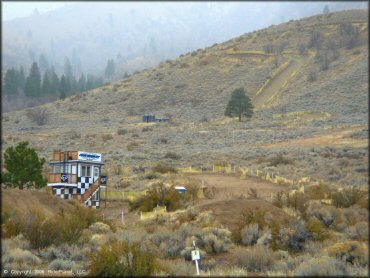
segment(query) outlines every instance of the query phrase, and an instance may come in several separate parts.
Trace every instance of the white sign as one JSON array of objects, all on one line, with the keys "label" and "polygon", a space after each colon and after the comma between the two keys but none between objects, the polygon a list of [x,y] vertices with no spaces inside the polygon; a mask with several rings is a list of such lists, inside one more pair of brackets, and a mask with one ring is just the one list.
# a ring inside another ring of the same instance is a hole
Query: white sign
[{"label": "white sign", "polygon": [[196,260],[200,260],[200,254],[199,250],[192,250],[191,255],[192,255],[192,259],[193,261]]},{"label": "white sign", "polygon": [[91,161],[97,162],[101,162],[101,154],[95,153],[82,152],[78,151],[78,160]]}]

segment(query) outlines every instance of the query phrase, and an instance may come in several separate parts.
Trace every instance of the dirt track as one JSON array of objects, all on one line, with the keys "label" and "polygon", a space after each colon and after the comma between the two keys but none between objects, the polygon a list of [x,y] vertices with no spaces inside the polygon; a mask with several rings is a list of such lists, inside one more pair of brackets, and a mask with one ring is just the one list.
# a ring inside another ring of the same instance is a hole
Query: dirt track
[{"label": "dirt track", "polygon": [[200,183],[204,182],[204,184],[211,188],[213,187],[215,191],[215,196],[214,201],[219,200],[228,200],[233,199],[242,195],[248,196],[248,192],[251,188],[256,189],[258,197],[266,200],[270,200],[271,193],[275,193],[282,190],[288,188],[285,186],[271,183],[267,181],[252,177],[247,178],[242,180],[239,175],[235,174],[209,173],[200,173],[198,174],[188,174],[187,176],[191,179],[196,181]]}]

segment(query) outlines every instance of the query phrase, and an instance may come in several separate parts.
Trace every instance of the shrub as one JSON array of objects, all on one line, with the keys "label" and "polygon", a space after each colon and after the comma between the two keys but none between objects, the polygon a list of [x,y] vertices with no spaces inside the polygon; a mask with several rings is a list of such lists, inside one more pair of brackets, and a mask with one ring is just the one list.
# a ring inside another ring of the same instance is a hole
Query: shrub
[{"label": "shrub", "polygon": [[40,126],[44,125],[47,123],[49,116],[49,115],[46,110],[40,109],[30,109],[28,110],[27,111],[27,117],[33,122]]},{"label": "shrub", "polygon": [[342,276],[349,275],[346,266],[342,262],[332,258],[326,257],[321,257],[319,258],[313,258],[307,262],[303,262],[295,271],[294,275],[301,276],[320,276],[318,277],[325,276]]},{"label": "shrub", "polygon": [[274,195],[272,200],[272,204],[277,207],[280,208],[282,208],[284,204],[283,197],[283,193],[284,192],[280,191]]},{"label": "shrub", "polygon": [[140,143],[133,141],[135,142],[132,142],[128,143],[126,147],[128,151],[132,151],[133,150],[140,145],[138,144]]},{"label": "shrub", "polygon": [[308,232],[310,232],[315,240],[322,241],[330,237],[328,236],[330,235],[326,227],[315,217],[311,217],[308,222],[307,225]]},{"label": "shrub", "polygon": [[103,134],[102,137],[103,142],[105,142],[109,140],[112,140],[113,139],[113,135],[111,134]]},{"label": "shrub", "polygon": [[69,260],[59,259],[55,259],[50,263],[48,267],[52,270],[72,270],[70,269],[74,268],[75,264],[73,261]]},{"label": "shrub", "polygon": [[335,212],[333,208],[322,204],[317,202],[311,202],[307,208],[306,212],[306,216],[309,217],[313,216],[317,218],[323,224],[327,227],[331,226],[333,223],[335,219]]},{"label": "shrub", "polygon": [[24,250],[19,248],[14,248],[16,249],[9,249],[4,255],[3,253],[2,260],[3,266],[5,269],[8,268],[18,269],[29,268],[33,267],[37,265],[41,264],[42,261],[28,250]]},{"label": "shrub", "polygon": [[182,157],[181,156],[173,152],[167,152],[164,157],[164,158],[168,158],[174,160],[178,160]]},{"label": "shrub", "polygon": [[275,167],[280,164],[285,164],[283,165],[289,164],[293,164],[293,160],[289,158],[285,157],[281,154],[278,154],[278,155],[270,159],[270,162],[269,166],[275,166]]},{"label": "shrub", "polygon": [[153,171],[156,172],[163,174],[168,173],[177,173],[177,170],[176,169],[172,167],[162,163],[158,163],[157,165],[153,167]]},{"label": "shrub", "polygon": [[282,229],[280,229],[280,233],[279,236],[282,244],[287,247],[290,251],[297,252],[302,251],[304,250],[305,242],[312,239],[312,235],[306,230],[305,223],[301,220],[294,220],[289,223],[288,227],[286,227]]},{"label": "shrub", "polygon": [[19,235],[23,230],[24,229],[23,224],[23,220],[19,212],[18,211],[3,209],[2,214],[2,229],[3,235],[2,233],[3,238],[10,238]]},{"label": "shrub", "polygon": [[364,266],[368,265],[368,248],[365,243],[361,243],[357,241],[348,241],[344,242],[339,242],[328,248],[328,252],[329,256],[334,257],[345,262],[347,262],[353,264],[358,264]]},{"label": "shrub", "polygon": [[118,129],[117,132],[118,135],[125,135],[127,132],[127,130],[125,129]]},{"label": "shrub", "polygon": [[118,242],[111,242],[107,245],[103,245],[99,251],[95,252],[91,252],[88,254],[89,262],[88,267],[89,271],[89,275],[96,276],[105,276],[109,277],[118,276],[150,276],[156,269],[156,267],[153,254],[145,250],[141,250],[137,243],[128,243],[124,241]]},{"label": "shrub", "polygon": [[248,249],[238,250],[237,255],[236,253],[237,261],[238,265],[245,268],[249,271],[257,272],[266,271],[272,268],[275,260],[275,257],[272,251],[265,247],[261,245],[256,245]]},{"label": "shrub", "polygon": [[340,191],[334,192],[331,196],[332,201],[333,199],[333,205],[337,207],[340,207],[347,208],[357,203],[364,195],[362,191],[358,188],[354,187],[352,188],[347,188]]},{"label": "shrub", "polygon": [[181,206],[179,193],[172,187],[167,187],[162,183],[155,183],[146,193],[146,195],[136,199],[134,202],[130,203],[131,210],[135,209],[139,209],[139,210],[144,212],[148,211],[152,211],[156,206],[166,206],[167,211],[173,211],[177,209]]},{"label": "shrub", "polygon": [[26,223],[24,225],[24,233],[25,237],[29,240],[32,248],[43,248],[48,246],[59,241],[60,237],[60,224],[62,223],[55,220],[46,219],[40,212],[29,212]]},{"label": "shrub", "polygon": [[101,222],[95,222],[88,228],[94,233],[101,234],[105,234],[109,232],[111,230],[109,225]]},{"label": "shrub", "polygon": [[353,226],[349,227],[347,230],[347,235],[348,235],[350,239],[363,240],[368,240],[369,238],[369,227],[367,222],[363,221],[358,223]]},{"label": "shrub", "polygon": [[202,228],[202,232],[196,235],[197,239],[196,242],[199,247],[203,249],[209,254],[216,254],[228,251],[231,245],[232,244],[230,239],[231,233],[229,230],[212,227]]},{"label": "shrub", "polygon": [[315,70],[311,70],[308,75],[308,81],[313,82],[317,80],[317,74]]},{"label": "shrub", "polygon": [[242,244],[247,245],[254,245],[257,241],[259,237],[259,231],[258,224],[254,223],[246,226],[241,230],[241,240]]}]

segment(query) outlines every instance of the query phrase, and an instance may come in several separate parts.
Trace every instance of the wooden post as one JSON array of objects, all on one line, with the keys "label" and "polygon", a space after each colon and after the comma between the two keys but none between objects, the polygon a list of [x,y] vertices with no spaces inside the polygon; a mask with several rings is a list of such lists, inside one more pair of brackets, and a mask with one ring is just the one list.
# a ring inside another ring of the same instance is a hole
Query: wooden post
[{"label": "wooden post", "polygon": [[124,220],[123,211],[122,209],[121,216],[122,225],[124,225]]}]

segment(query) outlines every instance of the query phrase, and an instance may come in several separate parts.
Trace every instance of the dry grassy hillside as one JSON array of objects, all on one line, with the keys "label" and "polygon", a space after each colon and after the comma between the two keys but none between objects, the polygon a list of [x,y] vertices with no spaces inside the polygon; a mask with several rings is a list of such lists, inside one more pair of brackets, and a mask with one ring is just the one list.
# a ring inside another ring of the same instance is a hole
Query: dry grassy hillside
[{"label": "dry grassy hillside", "polygon": [[[368,166],[367,142],[368,84],[368,18],[366,10],[352,10],[311,17],[259,30],[220,44],[183,55],[177,59],[166,62],[155,68],[147,69],[113,84],[108,84],[98,89],[36,108],[3,114],[3,149],[21,140],[29,140],[41,155],[49,159],[53,149],[71,149],[102,152],[112,179],[123,174],[112,170],[118,165],[132,167],[127,175],[134,175],[139,166],[150,167],[160,161],[177,166],[196,166],[209,167],[217,161],[261,168],[271,168],[278,173],[295,178],[305,176],[345,185],[366,185]],[[222,116],[231,93],[237,87],[244,87],[256,107],[254,117],[248,122],[240,123]],[[348,49],[340,30],[341,23],[351,23],[359,32],[355,47]],[[140,117],[148,113],[172,118],[170,123],[143,124]],[[312,33],[321,31],[321,47],[309,47]],[[289,158],[281,163],[270,163],[279,154]],[[46,113],[39,116],[47,121],[37,123],[37,114],[42,111]],[[301,51],[301,45],[305,46],[305,51]],[[269,85],[261,89],[265,83]]]}]

